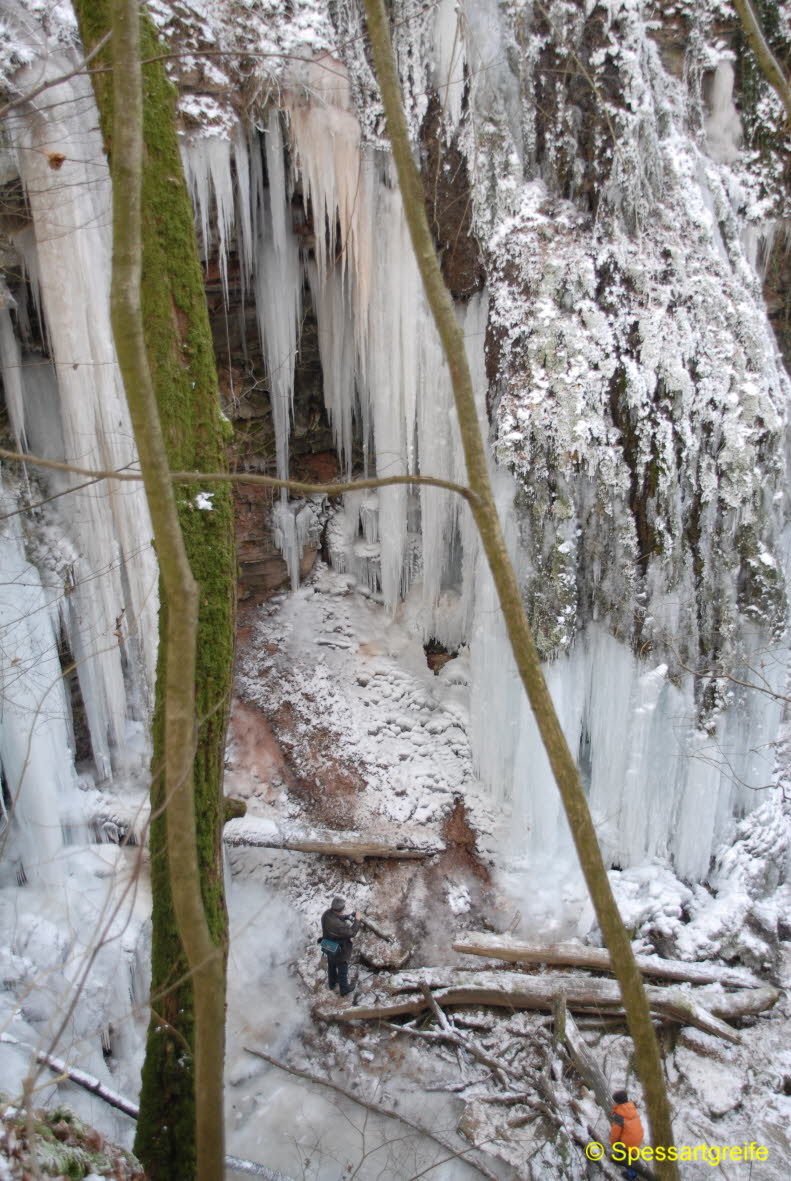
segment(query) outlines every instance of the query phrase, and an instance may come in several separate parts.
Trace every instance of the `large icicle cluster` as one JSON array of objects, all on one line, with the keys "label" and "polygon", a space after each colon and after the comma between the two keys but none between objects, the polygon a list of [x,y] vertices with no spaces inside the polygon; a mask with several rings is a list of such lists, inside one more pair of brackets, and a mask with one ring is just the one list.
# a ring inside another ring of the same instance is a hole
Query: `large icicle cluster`
[{"label": "large icicle cluster", "polygon": [[[71,472],[48,474],[31,467],[27,478],[4,476],[6,518],[0,538],[6,580],[2,590],[4,675],[0,746],[6,799],[13,806],[10,843],[28,878],[57,878],[62,824],[89,823],[96,803],[90,793],[75,797],[77,745],[65,667],[73,663],[90,751],[82,750],[79,782],[84,790],[91,781],[104,787],[125,776],[140,761],[138,735],[152,704],[157,627],[157,572],[145,499],[140,483],[93,482]],[[89,78],[76,76],[52,91],[54,100],[14,113],[8,127],[12,136],[10,155],[26,198],[31,222],[11,237],[18,261],[32,291],[37,327],[31,329],[26,283],[17,280],[0,312],[0,362],[11,428],[20,449],[82,467],[129,471],[137,462],[124,392],[117,367],[109,317],[110,248],[110,184]],[[73,69],[78,51],[58,47],[44,36],[31,47],[36,63],[16,74],[15,84],[22,92]],[[17,512],[39,499],[50,500],[21,526]]]}]

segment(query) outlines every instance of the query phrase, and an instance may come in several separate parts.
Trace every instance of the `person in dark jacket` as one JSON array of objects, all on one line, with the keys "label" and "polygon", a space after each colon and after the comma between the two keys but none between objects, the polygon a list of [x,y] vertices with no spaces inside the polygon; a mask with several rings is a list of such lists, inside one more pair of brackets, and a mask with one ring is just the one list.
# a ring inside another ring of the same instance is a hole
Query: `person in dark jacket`
[{"label": "person in dark jacket", "polygon": [[354,983],[349,983],[349,968],[352,952],[352,939],[359,929],[361,916],[358,911],[353,915],[344,915],[346,904],[342,897],[334,897],[330,908],[323,913],[321,921],[323,938],[335,941],[340,945],[336,954],[326,954],[328,977],[328,986],[332,991],[338,986],[340,995],[344,996],[354,991]]}]

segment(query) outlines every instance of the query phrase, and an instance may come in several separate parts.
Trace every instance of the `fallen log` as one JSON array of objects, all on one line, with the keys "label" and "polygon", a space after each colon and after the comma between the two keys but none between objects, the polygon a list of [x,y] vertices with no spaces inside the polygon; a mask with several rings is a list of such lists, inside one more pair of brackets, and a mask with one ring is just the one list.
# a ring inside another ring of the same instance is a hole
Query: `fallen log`
[{"label": "fallen log", "polygon": [[133,1119],[138,1119],[138,1105],[124,1096],[103,1084],[100,1080],[84,1071],[70,1065],[63,1059],[36,1048],[3,1031],[0,1035],[0,1043],[14,1046],[33,1056],[38,1063],[47,1067],[62,1078],[69,1080]]},{"label": "fallen log", "polygon": [[396,843],[362,838],[357,833],[328,830],[308,830],[275,824],[270,820],[248,816],[228,821],[224,826],[223,839],[228,847],[250,847],[271,848],[347,858],[358,864],[369,858],[394,859],[426,859],[444,851],[442,842],[422,842],[412,839]]},{"label": "fallen log", "polygon": [[[551,1011],[558,993],[564,992],[568,1009],[579,1012],[623,1013],[619,988],[616,982],[599,978],[590,979],[570,975],[536,976],[498,971],[475,973],[455,973],[451,970],[424,969],[415,972],[399,974],[393,978],[385,994],[373,994],[368,1002],[344,1008],[319,1004],[313,1011],[318,1018],[329,1021],[388,1020],[395,1016],[419,1013],[431,1007],[420,990],[425,984],[443,1007],[459,1005],[480,1005],[512,1009],[521,1008]],[[767,987],[745,990],[736,997],[722,993],[701,998],[691,991],[647,986],[646,991],[651,1009],[655,1014],[685,1025],[691,1025],[738,1045],[741,1036],[721,1019],[757,1014],[773,1006],[780,995],[779,990]]]},{"label": "fallen log", "polygon": [[395,942],[395,937],[383,931],[373,920],[363,915],[360,919],[361,926],[367,929],[378,938],[385,942],[390,943]]},{"label": "fallen log", "polygon": [[[536,944],[521,941],[507,935],[471,932],[452,944],[454,950],[466,954],[499,959],[515,963],[582,968],[598,971],[612,972],[610,953],[605,949],[595,948],[576,943]],[[653,978],[684,983],[701,984],[718,983],[740,988],[761,987],[763,983],[746,969],[732,968],[712,964],[671,960],[656,956],[636,955],[635,960],[642,974]]]},{"label": "fallen log", "polygon": [[611,1093],[603,1073],[583,1039],[572,1015],[568,1010],[564,998],[562,1006],[562,1021],[558,1022],[559,1027],[557,1032],[558,1040],[564,1044],[571,1060],[581,1078],[593,1092],[600,1107],[609,1117],[612,1107]]},{"label": "fallen log", "polygon": [[[0,1036],[0,1043],[14,1046],[34,1056],[37,1062],[47,1067],[61,1077],[70,1081],[136,1121],[140,1110],[137,1104],[103,1084],[98,1079],[84,1071],[70,1066],[64,1060],[46,1052],[37,1049],[9,1034],[2,1032]],[[293,1181],[287,1175],[254,1161],[227,1155],[225,1159],[225,1166],[235,1172],[263,1177],[269,1181]]]}]

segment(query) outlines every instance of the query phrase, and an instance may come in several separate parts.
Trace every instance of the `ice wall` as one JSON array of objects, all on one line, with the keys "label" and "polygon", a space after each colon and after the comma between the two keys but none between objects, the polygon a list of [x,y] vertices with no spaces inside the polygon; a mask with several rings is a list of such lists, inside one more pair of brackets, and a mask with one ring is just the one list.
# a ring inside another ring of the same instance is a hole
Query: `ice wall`
[{"label": "ice wall", "polygon": [[[28,650],[23,663],[12,677],[14,709],[5,709],[1,720],[3,777],[15,814],[6,839],[18,849],[28,879],[57,877],[56,856],[66,812],[72,825],[90,821],[95,798],[73,796],[77,742],[61,665],[74,665],[90,751],[81,751],[80,782],[107,788],[124,784],[143,769],[137,736],[152,706],[157,628],[157,571],[145,498],[140,483],[96,481],[72,472],[51,473],[31,465],[27,474],[6,487],[13,514],[41,501],[21,532],[16,514],[4,538],[9,563],[18,569],[8,599],[2,643]],[[0,311],[0,366],[11,425],[19,448],[84,468],[129,472],[137,466],[132,432],[114,350],[109,314],[111,252],[110,181],[89,77],[75,76],[45,92],[45,98],[16,110],[9,122],[11,157],[25,195],[30,221],[12,236],[18,262],[9,305]],[[22,93],[70,71],[79,52],[64,47],[67,31],[51,40],[30,21],[25,27],[32,63],[15,74],[15,84]],[[29,303],[35,305],[33,329],[28,319]],[[20,272],[30,278],[33,293],[20,279]],[[39,835],[46,816],[46,840]]]},{"label": "ice wall", "polygon": [[[488,288],[459,308],[487,435],[491,437],[501,513],[556,703],[585,782],[608,859],[622,865],[671,856],[682,875],[701,878],[735,818],[754,807],[773,775],[771,745],[781,710],[775,699],[733,685],[755,667],[778,690],[786,657],[786,429],[789,389],[766,318],[744,218],[752,189],[740,155],[730,59],[704,45],[705,13],[688,53],[688,78],[668,71],[641,6],[511,8],[475,0],[396,23],[395,35],[411,128],[417,140],[432,86],[441,93],[443,135],[464,150]],[[298,63],[282,73],[278,117],[265,124],[266,179],[253,140],[249,176],[238,158],[237,230],[246,241],[244,195],[262,185],[269,195],[252,199],[253,210],[269,208],[281,257],[291,250],[288,269],[260,254],[252,265],[261,333],[269,367],[284,366],[272,383],[279,470],[284,473],[289,419],[280,408],[293,400],[293,314],[306,285],[318,320],[325,401],[344,470],[358,446],[366,468],[380,475],[421,473],[465,480],[446,367],[425,305],[388,156],[368,63],[356,49],[360,26],[352,5],[333,11],[345,57]],[[448,492],[423,487],[349,495],[327,526],[331,559],[394,612],[406,598],[406,614],[424,638],[470,647],[473,748],[480,781],[509,808],[513,857],[565,859],[570,849],[549,770],[510,657],[467,512]],[[300,249],[288,216],[288,200],[301,201],[313,235]],[[187,147],[193,175],[213,176],[213,152],[198,141]],[[568,84],[565,68],[583,56],[586,69]],[[283,174],[277,137],[284,131],[290,173]],[[713,72],[705,102],[692,80]],[[213,242],[222,252],[232,238],[219,224]],[[199,220],[205,225],[208,183],[202,181]],[[288,332],[267,325],[288,308]]]}]

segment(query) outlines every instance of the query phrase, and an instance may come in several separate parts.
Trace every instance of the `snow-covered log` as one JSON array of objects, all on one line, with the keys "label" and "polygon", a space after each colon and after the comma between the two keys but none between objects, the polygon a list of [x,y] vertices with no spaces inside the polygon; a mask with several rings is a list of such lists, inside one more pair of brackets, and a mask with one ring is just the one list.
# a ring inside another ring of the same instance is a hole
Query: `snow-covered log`
[{"label": "snow-covered log", "polygon": [[[597,971],[612,971],[610,954],[607,950],[576,943],[535,944],[521,941],[506,935],[495,935],[483,932],[470,932],[453,944],[453,949],[466,954],[506,960],[513,963],[536,964],[585,968]],[[703,985],[715,983],[737,987],[760,987],[762,982],[747,970],[710,964],[665,959],[658,956],[637,955],[635,959],[641,974],[659,979]]]},{"label": "snow-covered log", "polygon": [[106,1086],[97,1078],[77,1068],[69,1066],[63,1059],[37,1049],[7,1033],[3,1032],[0,1035],[0,1043],[12,1045],[30,1053],[39,1064],[46,1066],[57,1074],[66,1077],[75,1084],[95,1095],[106,1103],[134,1119],[138,1117],[138,1105]]},{"label": "snow-covered log", "polygon": [[[57,1074],[66,1077],[72,1082],[135,1120],[139,1113],[138,1105],[131,1100],[104,1085],[99,1079],[80,1069],[68,1066],[63,1059],[37,1049],[7,1033],[0,1031],[0,1042],[15,1046],[35,1056],[36,1061],[52,1070]],[[234,1172],[264,1177],[269,1181],[292,1181],[287,1175],[256,1162],[227,1155],[224,1160],[227,1168]]]},{"label": "snow-covered log", "polygon": [[582,1079],[592,1090],[600,1107],[609,1115],[612,1105],[611,1092],[602,1071],[584,1040],[572,1015],[565,1004],[564,997],[562,1031],[557,1034],[568,1051],[571,1060]]},{"label": "snow-covered log", "polygon": [[[428,969],[413,973],[403,973],[392,979],[386,994],[372,994],[366,1003],[345,1008],[333,1004],[316,1006],[313,1013],[322,1020],[336,1021],[388,1019],[395,1016],[418,1013],[431,1007],[420,989],[426,984],[442,1006],[469,1005],[552,1010],[557,997],[563,992],[569,1009],[582,1012],[622,1013],[620,992],[616,982],[603,979],[589,979],[569,975],[535,976],[504,972],[469,973]],[[656,1015],[686,1025],[691,1025],[736,1044],[740,1042],[740,1035],[722,1020],[757,1014],[773,1007],[780,994],[778,990],[768,987],[745,990],[738,994],[701,995],[694,991],[648,986],[646,990],[652,1012]]]},{"label": "snow-covered log", "polygon": [[229,821],[225,826],[223,835],[226,846],[273,848],[347,858],[359,864],[369,858],[396,859],[424,859],[442,852],[445,847],[439,842],[418,842],[413,840],[396,843],[390,841],[364,838],[358,833],[328,830],[308,829],[277,825],[266,819],[248,817]]}]

